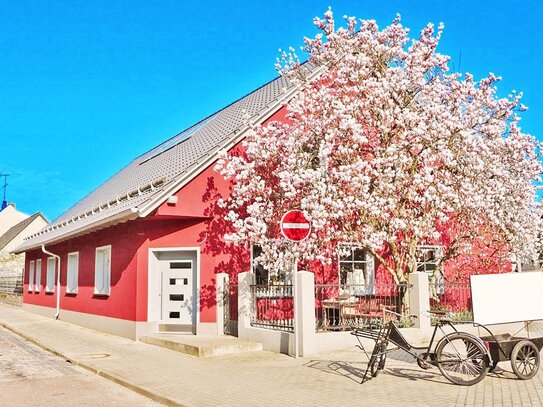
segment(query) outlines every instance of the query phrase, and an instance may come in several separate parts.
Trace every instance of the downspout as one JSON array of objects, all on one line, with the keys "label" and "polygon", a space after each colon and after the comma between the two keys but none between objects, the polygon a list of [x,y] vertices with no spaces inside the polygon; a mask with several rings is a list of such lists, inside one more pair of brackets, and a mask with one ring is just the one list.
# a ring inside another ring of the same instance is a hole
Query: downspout
[{"label": "downspout", "polygon": [[56,320],[57,319],[59,318],[60,310],[60,291],[61,287],[60,283],[61,257],[57,255],[46,250],[44,244],[42,244],[41,247],[42,251],[46,254],[55,257],[58,261],[57,285],[56,309],[56,312],[54,316]]}]

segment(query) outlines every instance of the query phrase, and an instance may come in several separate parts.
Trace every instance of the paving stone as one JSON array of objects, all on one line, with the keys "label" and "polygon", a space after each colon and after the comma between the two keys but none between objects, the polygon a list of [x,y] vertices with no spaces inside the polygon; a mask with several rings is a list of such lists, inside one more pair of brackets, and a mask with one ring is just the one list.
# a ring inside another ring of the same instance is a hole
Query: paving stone
[{"label": "paving stone", "polygon": [[[316,356],[296,359],[283,355],[263,351],[198,358],[126,339],[100,333],[59,321],[55,321],[14,308],[0,305],[0,323],[81,365],[109,375],[130,388],[147,392],[157,399],[174,405],[201,406],[381,406],[464,406],[541,405],[543,390],[543,374],[541,370],[533,380],[519,381],[513,373],[508,362],[501,363],[495,372],[476,385],[468,387],[452,385],[435,369],[421,370],[414,361],[398,350],[389,354],[384,371],[376,378],[360,384],[366,365],[365,355],[358,349],[325,353]],[[536,323],[531,330],[532,335],[543,335],[543,323]]]}]

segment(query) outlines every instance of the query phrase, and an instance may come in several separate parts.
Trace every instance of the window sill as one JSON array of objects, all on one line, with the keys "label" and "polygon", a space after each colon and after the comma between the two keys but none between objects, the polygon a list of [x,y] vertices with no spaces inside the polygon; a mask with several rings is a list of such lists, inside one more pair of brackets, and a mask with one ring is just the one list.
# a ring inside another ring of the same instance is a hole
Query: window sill
[{"label": "window sill", "polygon": [[45,293],[46,294],[54,294],[54,290],[47,290],[46,288]]},{"label": "window sill", "polygon": [[78,292],[76,291],[66,291],[65,295],[72,296],[78,295],[77,294]]},{"label": "window sill", "polygon": [[110,296],[110,293],[106,293],[94,292],[93,295],[95,296],[106,297]]}]

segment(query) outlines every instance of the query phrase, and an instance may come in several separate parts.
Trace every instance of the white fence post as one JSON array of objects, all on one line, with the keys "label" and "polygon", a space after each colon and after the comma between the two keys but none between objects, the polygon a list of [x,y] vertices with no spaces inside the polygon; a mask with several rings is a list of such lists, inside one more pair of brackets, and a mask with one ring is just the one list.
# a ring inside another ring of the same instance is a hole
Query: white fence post
[{"label": "white fence post", "polygon": [[428,275],[423,272],[414,272],[409,274],[409,299],[410,303],[409,306],[410,314],[415,316],[414,324],[416,328],[426,329],[431,327],[431,320],[429,312],[430,308],[430,303],[429,288]]},{"label": "white fence post", "polygon": [[299,271],[297,274],[297,292],[296,298],[298,302],[298,321],[295,321],[296,325],[299,344],[300,355],[305,356],[316,353],[316,347],[317,343],[316,332],[315,303],[314,273],[306,271]]},{"label": "white fence post", "polygon": [[216,312],[217,334],[218,336],[224,335],[224,306],[225,292],[228,286],[229,282],[229,275],[226,273],[217,273],[216,276]]},{"label": "white fence post", "polygon": [[243,272],[238,274],[238,338],[243,339],[249,339],[249,335],[247,331],[251,326],[251,316],[253,304],[251,289],[251,285],[255,285],[255,277],[254,273],[248,272]]}]

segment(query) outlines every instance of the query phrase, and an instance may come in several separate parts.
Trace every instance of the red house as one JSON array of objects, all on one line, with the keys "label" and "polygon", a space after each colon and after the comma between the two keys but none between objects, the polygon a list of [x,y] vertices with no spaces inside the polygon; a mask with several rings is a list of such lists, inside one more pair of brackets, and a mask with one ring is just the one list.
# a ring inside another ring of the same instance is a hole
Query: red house
[{"label": "red house", "polygon": [[15,251],[26,254],[23,304],[25,309],[103,331],[131,338],[158,331],[187,330],[199,334],[217,333],[215,310],[215,273],[220,272],[236,273],[249,268],[249,251],[243,249],[237,254],[225,249],[220,224],[220,218],[214,210],[217,197],[228,192],[228,185],[213,169],[218,150],[231,148],[242,140],[246,131],[245,118],[248,114],[256,124],[283,118],[285,102],[294,95],[294,88],[283,78],[277,78],[135,159],[128,165],[73,206],[42,230],[26,239]]},{"label": "red house", "polygon": [[[297,91],[281,76],[140,156],[52,222],[44,229],[28,238],[15,250],[19,253],[26,252],[23,307],[33,312],[56,317],[98,330],[135,339],[159,331],[186,331],[198,334],[216,334],[221,327],[217,327],[215,275],[221,272],[230,274],[234,279],[238,272],[250,270],[250,248],[233,248],[224,242],[223,215],[216,203],[219,197],[228,195],[229,184],[213,170],[218,151],[236,146],[244,137],[246,115],[250,116],[253,123],[264,123],[271,120],[284,120],[286,103]],[[377,280],[390,281],[390,277],[365,251],[356,248],[349,257],[340,259],[330,270],[321,270],[315,277],[317,283],[372,285]],[[422,263],[420,268],[431,270],[439,247],[422,247],[422,252],[429,260]],[[282,276],[261,274],[262,270],[256,267],[257,282],[274,281]]]}]

